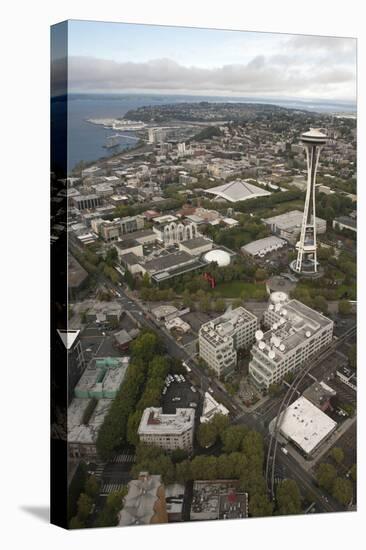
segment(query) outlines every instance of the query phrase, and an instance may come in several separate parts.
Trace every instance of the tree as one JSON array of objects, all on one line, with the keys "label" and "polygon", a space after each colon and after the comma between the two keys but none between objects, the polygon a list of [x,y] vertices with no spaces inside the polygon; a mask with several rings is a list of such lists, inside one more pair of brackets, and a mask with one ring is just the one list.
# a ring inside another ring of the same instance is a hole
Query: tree
[{"label": "tree", "polygon": [[197,455],[199,456],[194,457],[190,465],[192,479],[198,480],[201,479],[215,479],[217,474],[217,460],[215,456]]},{"label": "tree", "polygon": [[78,500],[77,507],[78,512],[77,513],[78,518],[82,521],[85,521],[89,515],[90,514],[93,502],[91,498],[85,493],[81,493],[81,494]]},{"label": "tree", "polygon": [[176,480],[180,483],[184,484],[190,480],[192,479],[191,468],[191,464],[189,460],[183,460],[183,461],[177,464],[176,465]]},{"label": "tree", "polygon": [[137,337],[131,345],[131,351],[135,357],[143,359],[146,363],[152,360],[158,351],[159,344],[157,335],[152,332],[146,332]]},{"label": "tree", "polygon": [[204,448],[207,448],[211,446],[216,442],[217,438],[217,430],[215,426],[212,422],[208,422],[204,423],[201,423],[198,429],[197,435],[197,439],[200,446]]},{"label": "tree", "polygon": [[267,273],[266,270],[262,269],[263,268],[258,268],[255,272],[255,279],[259,281],[263,281],[267,277]]},{"label": "tree", "polygon": [[268,391],[270,396],[277,396],[281,391],[281,385],[273,383],[269,386]]},{"label": "tree", "polygon": [[231,479],[231,478],[235,477],[234,466],[233,462],[230,455],[228,454],[221,454],[217,459],[217,475],[219,479]]},{"label": "tree", "polygon": [[344,453],[341,447],[335,447],[331,450],[330,454],[331,456],[338,465],[342,463],[344,458]]},{"label": "tree", "polygon": [[121,490],[110,493],[107,498],[105,504],[103,508],[96,519],[95,526],[100,527],[106,527],[113,526],[117,525],[118,521],[118,514],[123,507],[123,497],[128,493],[127,487],[123,487]]},{"label": "tree", "polygon": [[332,490],[337,474],[335,467],[331,464],[327,463],[321,463],[318,468],[317,473],[316,471],[316,476],[319,486],[323,488],[329,492]]},{"label": "tree", "polygon": [[217,312],[224,312],[226,307],[225,302],[222,298],[219,298],[219,299],[215,301],[213,306],[213,310]]},{"label": "tree", "polygon": [[345,316],[350,314],[352,310],[352,307],[349,301],[347,300],[340,300],[338,304],[338,313]]},{"label": "tree", "polygon": [[187,451],[186,451],[183,449],[175,449],[171,454],[171,458],[173,463],[176,464],[182,462],[182,461],[187,459],[188,455]]},{"label": "tree", "polygon": [[289,479],[281,482],[278,486],[276,496],[277,504],[277,508],[278,514],[282,515],[299,514],[301,511],[301,498],[299,489],[295,481]]},{"label": "tree", "polygon": [[142,415],[142,411],[141,410],[137,410],[132,413],[128,418],[127,429],[127,439],[128,443],[134,446],[136,446],[139,442],[138,429],[141,419]]},{"label": "tree", "polygon": [[106,254],[105,261],[108,266],[112,267],[117,263],[118,257],[117,249],[113,246],[110,248],[109,248]]},{"label": "tree", "polygon": [[223,449],[225,453],[231,453],[237,451],[241,449],[242,442],[245,436],[248,432],[248,428],[242,425],[240,426],[232,426],[228,427],[222,435],[221,438],[223,445]]},{"label": "tree", "polygon": [[348,480],[344,478],[337,477],[334,482],[332,493],[333,497],[340,503],[346,506],[350,503],[353,495],[352,483]]},{"label": "tree", "polygon": [[75,516],[71,518],[69,522],[69,528],[72,529],[80,529],[85,527],[85,523],[77,516]]},{"label": "tree", "polygon": [[356,369],[357,365],[357,348],[356,344],[353,344],[350,348],[348,354],[348,356],[349,364],[352,369]]},{"label": "tree", "polygon": [[357,476],[357,465],[355,464],[353,464],[351,468],[350,473],[351,479],[355,482],[356,482]]},{"label": "tree", "polygon": [[272,503],[270,502],[265,494],[253,494],[249,500],[249,513],[251,517],[264,517],[272,515],[273,507]]},{"label": "tree", "polygon": [[100,485],[99,481],[97,479],[94,475],[90,475],[85,484],[85,491],[86,495],[90,497],[91,499],[95,499],[99,491]]},{"label": "tree", "polygon": [[313,304],[316,310],[317,309],[321,311],[321,312],[326,313],[328,310],[328,304],[326,300],[323,296],[315,296],[313,300]]},{"label": "tree", "polygon": [[218,413],[219,414],[215,414],[211,421],[215,427],[216,428],[217,436],[221,437],[224,433],[228,426],[229,422],[228,416]]}]

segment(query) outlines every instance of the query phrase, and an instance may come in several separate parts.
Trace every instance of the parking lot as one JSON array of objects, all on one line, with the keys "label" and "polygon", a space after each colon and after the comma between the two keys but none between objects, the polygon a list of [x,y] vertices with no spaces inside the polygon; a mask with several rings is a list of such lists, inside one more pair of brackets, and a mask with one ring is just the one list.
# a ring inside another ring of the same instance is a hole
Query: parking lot
[{"label": "parking lot", "polygon": [[190,403],[195,403],[197,407],[194,407],[199,414],[200,395],[197,389],[194,392],[191,388],[192,385],[186,378],[184,382],[179,382],[174,379],[166,389],[166,393],[162,397],[162,401],[163,413],[168,414],[174,414],[177,408],[186,408],[191,406]]}]

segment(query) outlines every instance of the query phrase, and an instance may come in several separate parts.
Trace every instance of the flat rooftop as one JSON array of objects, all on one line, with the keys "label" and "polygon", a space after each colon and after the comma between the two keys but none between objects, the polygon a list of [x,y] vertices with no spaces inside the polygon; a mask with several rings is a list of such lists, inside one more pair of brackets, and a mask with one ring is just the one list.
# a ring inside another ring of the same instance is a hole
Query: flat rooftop
[{"label": "flat rooftop", "polygon": [[158,258],[145,262],[144,267],[148,272],[153,273],[157,271],[161,271],[169,269],[175,266],[179,266],[182,264],[189,263],[193,261],[192,256],[186,252],[182,251],[178,251],[167,255],[162,256]]},{"label": "flat rooftop", "polygon": [[88,273],[74,257],[70,253],[68,256],[68,284],[69,288],[76,288],[88,277]]},{"label": "flat rooftop", "polygon": [[138,434],[150,435],[173,434],[179,434],[185,432],[189,427],[193,429],[194,423],[195,411],[191,408],[177,408],[175,414],[163,414],[162,408],[150,407],[144,410],[140,423],[138,431]]},{"label": "flat rooftop", "polygon": [[202,414],[200,420],[201,423],[209,422],[216,414],[229,415],[229,410],[225,406],[217,402],[209,392],[205,392],[203,406]]},{"label": "flat rooftop", "polygon": [[222,315],[202,325],[200,332],[201,335],[213,345],[220,345],[226,342],[226,339],[233,336],[239,325],[255,321],[257,323],[257,319],[255,315],[241,306],[233,310],[226,312]]},{"label": "flat rooftop", "polygon": [[119,242],[132,239],[137,240],[143,238],[151,237],[155,237],[156,239],[156,233],[152,230],[147,230],[141,230],[129,233],[122,235],[120,241],[117,242]]},{"label": "flat rooftop", "polygon": [[87,425],[82,424],[82,420],[84,412],[90,400],[86,399],[76,399],[74,398],[68,408],[68,434],[67,441],[70,443],[95,444],[100,426],[101,426],[108,412],[112,402],[112,399],[101,399],[99,400]]},{"label": "flat rooftop", "polygon": [[[271,348],[275,354],[273,360],[277,361],[281,361],[287,353],[295,348],[324,328],[333,326],[333,321],[302,303],[294,299],[286,303],[282,304],[270,304],[269,309],[275,319],[271,329],[264,333],[263,339],[255,344],[256,352],[259,348],[263,354],[269,353]],[[264,344],[265,348],[261,348]]]},{"label": "flat rooftop", "polygon": [[328,402],[330,398],[336,396],[336,391],[329,386],[323,382],[315,382],[310,386],[303,392],[303,396],[316,406],[320,408],[324,407],[324,405]]},{"label": "flat rooftop", "polygon": [[247,244],[247,245],[241,247],[241,250],[252,255],[256,255],[262,252],[266,252],[267,253],[271,251],[271,247],[274,250],[287,244],[285,240],[275,236],[270,236],[262,239],[257,240]]},{"label": "flat rooftop", "polygon": [[194,521],[199,521],[221,519],[229,519],[246,518],[248,515],[248,494],[239,490],[239,480],[215,480],[211,481],[205,480],[194,481],[193,490],[193,497],[190,514],[190,519]]},{"label": "flat rooftop", "polygon": [[357,223],[355,219],[349,216],[343,216],[336,218],[334,220],[336,223],[340,223],[348,226],[354,229],[358,228],[357,227]]},{"label": "flat rooftop", "polygon": [[193,239],[183,241],[182,240],[180,244],[185,247],[191,250],[193,250],[197,248],[211,244],[212,245],[213,244],[211,240],[203,237],[198,237]]},{"label": "flat rooftop", "polygon": [[[268,218],[262,220],[267,224],[274,224],[278,229],[289,230],[300,229],[302,221],[303,216],[303,212],[298,210],[294,210],[289,212]],[[326,221],[316,216],[316,223],[324,223]]]},{"label": "flat rooftop", "polygon": [[88,398],[92,397],[101,398],[113,398],[120,387],[126,374],[129,362],[129,359],[125,357],[121,358],[117,357],[111,358],[99,358],[91,362],[86,369],[74,389],[75,397],[82,398]]},{"label": "flat rooftop", "polygon": [[335,430],[337,423],[324,413],[307,399],[302,396],[287,408],[282,417],[282,422],[280,430],[283,436],[292,441],[308,455],[326,438]]}]

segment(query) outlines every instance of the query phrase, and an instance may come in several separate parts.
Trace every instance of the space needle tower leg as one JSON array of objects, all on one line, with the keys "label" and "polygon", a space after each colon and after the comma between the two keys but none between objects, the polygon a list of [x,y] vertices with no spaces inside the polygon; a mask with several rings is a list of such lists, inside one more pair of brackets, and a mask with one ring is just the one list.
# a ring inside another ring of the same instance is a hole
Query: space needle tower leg
[{"label": "space needle tower leg", "polygon": [[307,165],[307,187],[300,236],[297,246],[298,253],[295,267],[295,271],[299,273],[303,271],[303,264],[305,260],[312,256],[313,260],[312,267],[308,272],[316,273],[318,269],[317,262],[316,216],[316,201],[315,192],[316,174],[318,165],[321,146],[326,142],[326,136],[316,129],[312,129],[308,132],[302,134],[301,139],[306,151]]}]

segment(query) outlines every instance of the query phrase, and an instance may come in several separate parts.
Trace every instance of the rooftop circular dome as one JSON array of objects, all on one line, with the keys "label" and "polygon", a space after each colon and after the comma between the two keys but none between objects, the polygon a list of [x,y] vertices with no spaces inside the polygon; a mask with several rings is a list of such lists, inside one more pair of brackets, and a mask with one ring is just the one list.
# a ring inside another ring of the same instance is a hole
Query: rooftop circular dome
[{"label": "rooftop circular dome", "polygon": [[231,260],[230,259],[230,255],[227,251],[219,249],[215,249],[210,251],[205,254],[204,254],[203,258],[207,263],[216,262],[220,268],[229,265]]},{"label": "rooftop circular dome", "polygon": [[270,298],[271,303],[276,304],[280,304],[284,303],[288,301],[288,296],[285,292],[281,291],[276,291],[271,293]]}]

